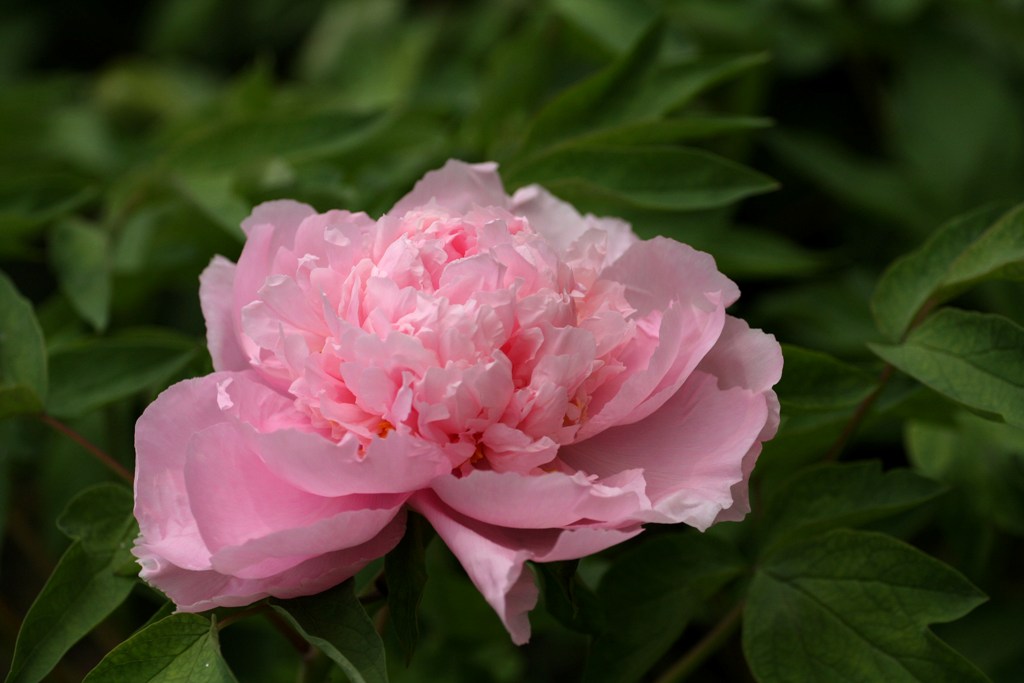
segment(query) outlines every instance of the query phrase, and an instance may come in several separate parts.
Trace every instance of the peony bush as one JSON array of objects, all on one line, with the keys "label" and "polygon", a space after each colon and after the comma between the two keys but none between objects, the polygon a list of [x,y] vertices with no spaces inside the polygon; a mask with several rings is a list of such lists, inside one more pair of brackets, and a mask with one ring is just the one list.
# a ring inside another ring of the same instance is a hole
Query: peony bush
[{"label": "peony bush", "polygon": [[261,204],[241,226],[248,237],[237,264],[216,256],[201,277],[200,296],[215,373],[170,386],[144,412],[136,428],[135,512],[141,532],[134,549],[143,577],[185,612],[314,594],[341,582],[396,545],[403,534],[407,509],[425,516],[518,643],[527,642],[538,589],[524,563],[577,559],[633,538],[649,523],[683,523],[702,530],[719,521],[740,519],[748,512],[747,483],[764,441],[775,435],[780,408],[772,387],[781,378],[782,354],[774,338],[725,313],[740,293],[709,255],[666,237],[640,241],[623,220],[585,216],[537,185],[506,194],[495,165],[451,162],[427,175],[381,219],[339,210],[322,213],[288,199]]}]

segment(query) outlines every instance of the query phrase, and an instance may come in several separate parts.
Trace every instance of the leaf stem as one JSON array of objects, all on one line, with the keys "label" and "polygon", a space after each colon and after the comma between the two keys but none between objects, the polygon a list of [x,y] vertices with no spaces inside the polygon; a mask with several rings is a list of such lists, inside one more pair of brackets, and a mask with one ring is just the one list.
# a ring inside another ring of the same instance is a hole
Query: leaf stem
[{"label": "leaf stem", "polygon": [[879,375],[877,386],[857,407],[840,435],[827,452],[824,458],[826,462],[836,461],[849,441],[866,418],[871,408],[877,400],[890,379],[894,373],[894,367],[887,363]]},{"label": "leaf stem", "polygon": [[691,674],[711,655],[729,640],[740,625],[744,606],[743,603],[738,603],[695,645],[661,675],[656,679],[656,683],[678,683],[684,680]]},{"label": "leaf stem", "polygon": [[59,420],[47,414],[40,414],[39,418],[42,422],[71,439],[92,455],[100,462],[121,478],[130,484],[134,482],[134,475],[107,453]]}]

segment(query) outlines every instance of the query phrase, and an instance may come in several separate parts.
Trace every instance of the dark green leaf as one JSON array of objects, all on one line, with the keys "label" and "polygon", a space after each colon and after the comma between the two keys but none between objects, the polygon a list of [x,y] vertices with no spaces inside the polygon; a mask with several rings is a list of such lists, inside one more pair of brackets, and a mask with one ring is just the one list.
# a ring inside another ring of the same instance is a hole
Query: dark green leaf
[{"label": "dark green leaf", "polygon": [[928,630],[928,624],[958,619],[986,600],[984,595],[953,569],[911,547],[884,534],[837,529],[825,535],[783,547],[760,565],[751,585],[744,617],[743,644],[748,664],[760,683],[847,683],[851,681],[883,681],[894,683],[963,683],[988,680],[977,669]]},{"label": "dark green leaf", "polygon": [[785,372],[776,389],[781,402],[784,406],[804,411],[825,411],[853,407],[860,403],[876,389],[878,382],[872,375],[827,354],[790,345],[784,345]]},{"label": "dark green leaf", "polygon": [[105,330],[109,317],[111,289],[110,245],[107,234],[98,228],[79,221],[68,220],[59,223],[52,233],[50,244],[51,262],[63,292],[68,298],[77,313],[99,331]]},{"label": "dark green leaf", "polygon": [[613,54],[622,54],[628,51],[654,19],[653,11],[645,3],[621,2],[614,0],[555,0],[552,4],[557,12],[603,45]]},{"label": "dark green leaf", "polygon": [[604,129],[580,136],[577,141],[581,143],[623,145],[659,144],[676,143],[704,139],[712,137],[752,131],[768,127],[771,123],[769,119],[750,117],[705,117],[693,116],[682,118],[672,118],[660,120],[645,120]]},{"label": "dark green leaf", "polygon": [[50,362],[52,380],[47,408],[49,412],[58,417],[76,417],[87,413],[104,405],[165,381],[183,368],[197,353],[198,347],[193,340],[162,330],[137,330],[114,337],[88,340],[61,347],[51,353]]},{"label": "dark green leaf", "polygon": [[948,299],[978,282],[991,278],[1024,276],[1024,205],[1005,212],[999,207],[988,207],[957,218],[946,224],[918,249],[900,258],[889,267],[879,282],[872,300],[872,308],[879,328],[891,341],[900,339],[926,304],[935,305]]},{"label": "dark green leaf", "polygon": [[597,591],[604,610],[604,628],[594,639],[584,674],[587,683],[639,680],[680,635],[689,621],[699,614],[706,600],[745,569],[743,560],[729,544],[713,536],[687,533],[660,537],[639,545],[618,559],[603,577]]},{"label": "dark green leaf", "polygon": [[419,515],[409,514],[405,535],[396,547],[386,555],[384,568],[388,591],[387,597],[389,618],[407,662],[411,660],[418,640],[419,632],[417,614],[427,576],[424,551],[433,535],[432,529]]},{"label": "dark green leaf", "polygon": [[634,207],[663,210],[688,211],[723,207],[748,196],[769,191],[776,187],[774,181],[756,172],[708,152],[698,150],[662,147],[635,147],[579,144],[561,146],[513,168],[509,174],[509,186],[520,186],[530,183],[537,183],[574,204],[583,204],[589,199],[615,202]]},{"label": "dark green leaf", "polygon": [[654,68],[663,39],[664,25],[655,21],[638,39],[630,52],[602,71],[563,91],[543,108],[534,120],[524,143],[524,149],[536,149],[597,127],[603,121],[617,118],[618,110],[637,92],[644,77]]},{"label": "dark green leaf", "polygon": [[383,642],[355,594],[351,580],[318,595],[287,600],[275,600],[271,603],[276,611],[286,618],[309,643],[317,647],[341,667],[352,683],[384,683],[388,680]]},{"label": "dark green leaf", "polygon": [[85,679],[84,683],[203,683],[232,683],[236,680],[221,655],[215,626],[208,618],[195,614],[174,614],[153,623],[140,631],[111,651]]},{"label": "dark green leaf", "polygon": [[873,351],[895,367],[942,394],[969,407],[999,416],[1006,422],[1024,427],[1024,328],[1002,316],[951,309],[943,309],[930,317],[920,326],[912,330],[904,343],[897,346],[871,345]]},{"label": "dark green leaf", "polygon": [[901,512],[935,497],[942,491],[942,487],[905,469],[898,469],[883,473],[877,460],[845,464],[831,464],[803,470],[781,487],[768,504],[765,515],[769,527],[767,532],[761,535],[762,547],[768,549],[777,544],[843,526],[857,526]]},{"label": "dark green leaf", "polygon": [[61,527],[79,539],[65,553],[26,616],[19,634],[7,683],[34,683],[43,679],[71,647],[94,628],[126,599],[136,581],[135,575],[124,570],[135,563],[129,551],[138,531],[131,509],[132,496],[123,487],[105,484],[87,490],[70,503],[61,520]]},{"label": "dark green leaf", "polygon": [[567,627],[580,632],[589,634],[597,632],[601,627],[600,607],[595,594],[581,579],[577,571],[579,560],[535,564],[534,568],[541,584],[546,610]]},{"label": "dark green leaf", "polygon": [[379,130],[385,119],[375,114],[340,112],[319,113],[227,122],[212,126],[177,148],[168,160],[172,168],[183,171],[205,173],[234,171],[246,165],[279,158],[294,162],[312,161],[336,156],[352,149]]},{"label": "dark green leaf", "polygon": [[18,291],[4,273],[0,272],[0,418],[25,413],[41,411],[46,395],[47,385],[47,367],[43,335],[31,305]]},{"label": "dark green leaf", "polygon": [[983,519],[990,520],[1007,531],[1024,537],[1024,431],[1009,425],[997,423],[962,412],[952,421],[942,423],[910,422],[905,429],[905,438],[911,462],[920,473],[952,488],[956,498]]}]

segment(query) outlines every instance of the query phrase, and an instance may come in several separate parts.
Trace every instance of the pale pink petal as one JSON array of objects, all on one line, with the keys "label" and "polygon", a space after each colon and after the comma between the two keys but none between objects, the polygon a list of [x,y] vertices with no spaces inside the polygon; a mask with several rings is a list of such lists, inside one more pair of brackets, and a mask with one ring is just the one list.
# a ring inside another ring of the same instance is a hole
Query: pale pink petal
[{"label": "pale pink petal", "polygon": [[537,530],[511,529],[488,525],[463,515],[449,508],[432,493],[422,491],[409,501],[412,507],[425,516],[442,539],[459,560],[474,584],[498,615],[516,644],[524,644],[529,640],[530,628],[527,614],[536,604],[538,591],[530,573],[523,570],[526,560],[541,562],[573,559],[594,553],[634,537],[643,530],[638,526],[622,529],[583,528],[568,530],[549,529]]},{"label": "pale pink petal", "polygon": [[279,235],[275,246],[291,246],[294,242],[295,234],[303,220],[307,217],[316,213],[315,209],[307,204],[285,199],[264,202],[256,206],[248,217],[242,221],[241,226],[246,235],[250,237],[256,226],[267,225],[273,226]]},{"label": "pale pink petal", "polygon": [[[199,534],[191,511],[184,475],[188,443],[193,433],[233,418],[222,409],[224,385],[255,386],[243,373],[215,373],[204,377],[178,383],[164,391],[147,408],[137,422],[135,437],[137,460],[135,478],[135,515],[139,522],[142,537],[152,552],[162,554],[170,561],[189,570],[209,568],[209,551]],[[247,409],[245,417],[254,418]]]},{"label": "pale pink petal", "polygon": [[727,315],[720,339],[697,367],[702,370],[716,376],[722,389],[737,386],[759,392],[766,392],[779,381],[782,375],[783,359],[781,348],[773,335],[767,334],[760,330],[750,328],[747,322]]},{"label": "pale pink petal", "polygon": [[358,546],[317,556],[276,575],[257,579],[244,579],[219,573],[213,570],[193,571],[177,566],[158,555],[149,554],[139,547],[133,550],[142,566],[142,578],[162,591],[176,603],[179,612],[200,612],[220,606],[225,607],[243,606],[269,596],[285,599],[319,593],[351,577],[371,561],[389,552],[401,540],[405,527],[405,514],[400,512],[377,536]]},{"label": "pale pink petal", "polygon": [[525,217],[533,230],[540,234],[560,254],[565,254],[571,245],[589,229],[587,222],[571,205],[559,199],[539,185],[530,185],[518,189],[512,196],[510,210],[516,215]]},{"label": "pale pink petal", "polygon": [[605,476],[630,468],[643,469],[654,511],[640,514],[639,519],[661,522],[684,522],[703,530],[709,526],[721,511],[733,505],[732,485],[744,481],[744,459],[758,440],[770,416],[765,395],[738,388],[720,389],[714,376],[697,371],[669,401],[647,419],[633,424],[606,430],[599,437],[564,447],[559,455],[563,462],[582,471]]},{"label": "pale pink petal", "polygon": [[358,439],[348,436],[336,443],[319,435],[291,430],[283,430],[268,434],[253,434],[252,445],[265,465],[275,476],[297,488],[321,496],[341,496],[356,494],[411,492],[428,486],[437,476],[450,474],[452,464],[438,445],[406,433],[392,431],[384,438],[374,438],[361,454]]},{"label": "pale pink petal", "polygon": [[632,470],[615,485],[608,485],[580,473],[570,476],[557,471],[534,476],[516,473],[477,470],[461,478],[447,476],[434,480],[431,489],[451,508],[467,516],[489,524],[506,527],[537,529],[567,527],[585,520],[613,524],[635,517],[637,511],[651,508],[644,491],[645,483],[641,470]]},{"label": "pale pink petal", "polygon": [[508,199],[497,172],[497,164],[492,162],[472,164],[450,159],[441,169],[429,172],[417,182],[412,191],[400,200],[387,215],[394,217],[400,217],[409,211],[427,206],[434,202],[444,210],[454,213],[465,213],[476,207],[506,207]]},{"label": "pale pink petal", "polygon": [[389,495],[329,497],[314,495],[293,486],[270,471],[250,446],[249,427],[235,423],[218,423],[198,432],[190,440],[184,470],[186,489],[198,529],[208,548],[216,555],[221,549],[287,531],[297,534],[301,530],[358,510],[386,510],[380,514],[346,528],[336,524],[331,538],[318,536],[308,543],[322,542],[331,546],[322,548],[322,552],[358,545],[375,535],[393,516],[385,511],[396,509],[404,501],[401,496]]},{"label": "pale pink petal", "polygon": [[220,256],[215,256],[200,277],[200,302],[206,325],[208,346],[212,358],[214,369],[218,371],[244,370],[249,368],[248,356],[244,353],[240,345],[235,315],[232,308],[234,300],[233,291],[235,271],[235,264]]}]

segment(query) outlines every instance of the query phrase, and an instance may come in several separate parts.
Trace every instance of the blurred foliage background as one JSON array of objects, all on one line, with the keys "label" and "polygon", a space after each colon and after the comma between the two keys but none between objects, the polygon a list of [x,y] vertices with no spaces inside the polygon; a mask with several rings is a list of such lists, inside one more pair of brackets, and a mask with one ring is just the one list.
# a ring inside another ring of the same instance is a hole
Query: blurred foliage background
[{"label": "blurred foliage background", "polygon": [[[710,252],[744,292],[735,312],[787,343],[787,365],[807,372],[779,388],[787,421],[759,464],[755,506],[801,468],[822,458],[873,388],[882,364],[866,344],[882,341],[869,308],[874,285],[890,261],[916,247],[948,219],[980,206],[1024,200],[1024,3],[1019,0],[508,0],[490,2],[367,0],[169,0],[118,2],[5,0],[0,6],[0,269],[36,310],[49,361],[45,409],[131,468],[133,420],[160,389],[179,379],[210,371],[197,295],[197,276],[215,253],[236,259],[242,243],[238,224],[256,202],[281,197],[380,215],[424,173],[451,158],[500,161],[508,189],[537,180],[586,211],[627,217],[641,235],[665,234]],[[997,682],[1024,681],[1024,441],[1018,428],[982,419],[899,374],[884,389],[843,460],[880,459],[887,468],[908,466],[948,487],[940,497],[885,521],[884,529],[959,569],[993,600],[938,632]],[[571,681],[583,675],[588,639],[559,622],[554,596],[534,614],[535,636],[529,647],[517,649],[440,543],[427,551],[429,578],[421,611],[421,642],[410,669],[391,646],[391,679],[398,681]],[[75,443],[36,418],[0,420],[0,520],[4,533],[0,574],[0,659],[9,663],[20,622],[68,543],[53,523],[76,492],[112,476]],[[261,620],[245,620],[220,634],[225,655],[240,681],[294,681],[294,656],[287,640]],[[139,585],[130,598],[61,661],[49,680],[76,681],[161,606],[161,597]],[[696,643],[726,608],[717,597],[679,620],[679,628],[641,664],[652,679]],[[955,302],[1024,324],[1020,283],[984,282]],[[736,637],[696,672],[694,681],[752,680]],[[631,548],[581,562],[580,578],[592,588]],[[714,532],[742,549],[751,547],[756,520]],[[687,531],[656,529],[644,535],[689,538]]]}]

